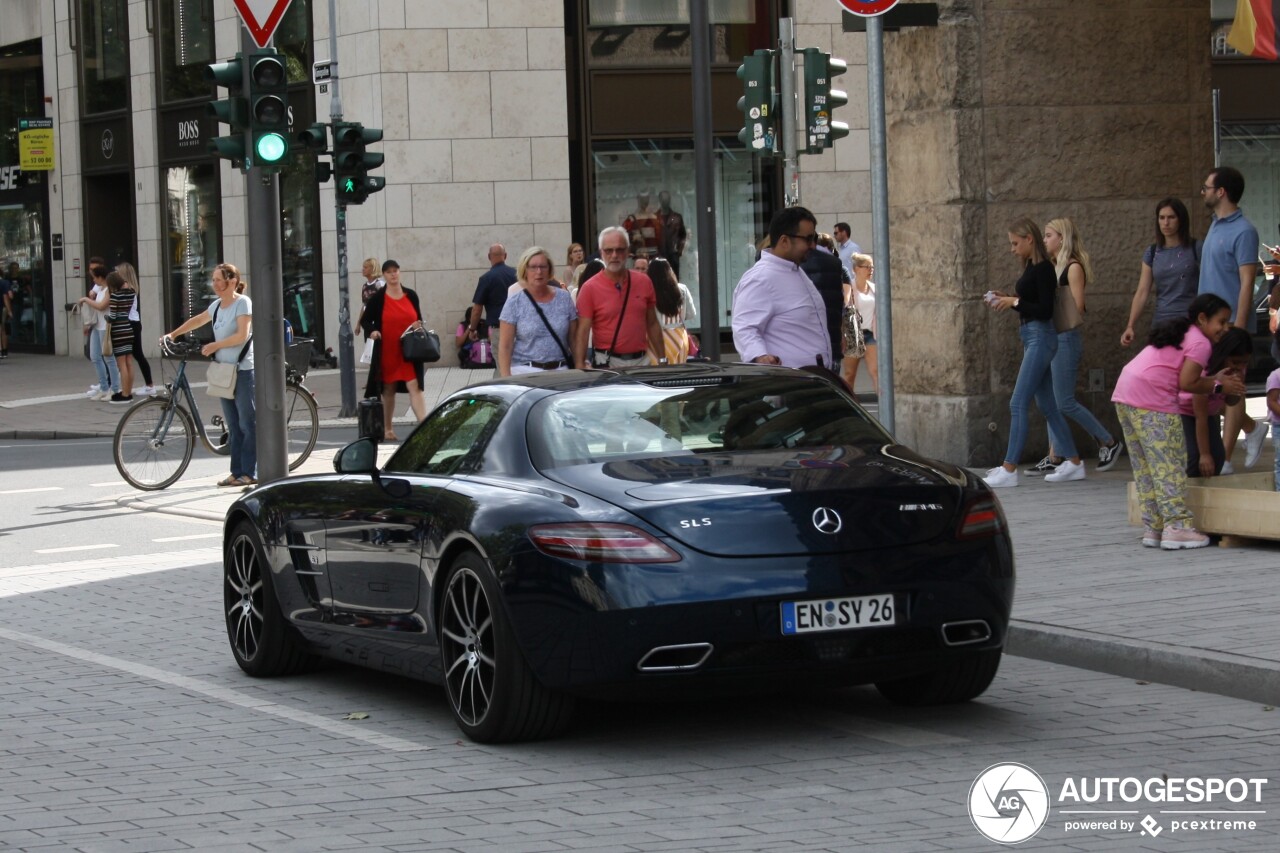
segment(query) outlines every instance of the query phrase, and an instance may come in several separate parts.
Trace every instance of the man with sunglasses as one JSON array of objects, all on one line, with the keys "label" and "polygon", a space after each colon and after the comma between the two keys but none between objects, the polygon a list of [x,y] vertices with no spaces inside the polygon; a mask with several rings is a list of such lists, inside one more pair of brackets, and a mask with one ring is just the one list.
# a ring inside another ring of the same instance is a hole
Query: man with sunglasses
[{"label": "man with sunglasses", "polygon": [[777,213],[770,224],[769,236],[771,248],[764,250],[759,259],[741,278],[733,294],[732,327],[734,344],[741,361],[795,367],[822,364],[830,368],[833,364],[831,340],[827,329],[826,308],[821,296],[800,265],[817,241],[816,217],[804,207],[789,207]]},{"label": "man with sunglasses", "polygon": [[[577,297],[578,323],[573,345],[575,363],[578,368],[601,367],[617,368],[650,364],[648,353],[665,353],[661,327],[656,311],[656,296],[652,282],[645,273],[626,269],[631,243],[628,233],[623,227],[611,226],[600,232],[598,244],[605,269],[582,284]],[[658,364],[666,364],[666,358],[658,358]],[[587,348],[590,339],[594,348]]]}]

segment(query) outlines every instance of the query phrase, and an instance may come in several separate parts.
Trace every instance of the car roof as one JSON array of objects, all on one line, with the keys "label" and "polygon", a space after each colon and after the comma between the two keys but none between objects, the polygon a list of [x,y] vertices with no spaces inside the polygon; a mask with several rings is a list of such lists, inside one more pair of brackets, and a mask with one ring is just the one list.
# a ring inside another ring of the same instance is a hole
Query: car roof
[{"label": "car roof", "polygon": [[812,373],[806,370],[757,364],[696,362],[677,365],[632,367],[628,368],[556,371],[545,371],[483,381],[467,386],[470,390],[482,386],[516,386],[560,392],[585,388],[638,383],[656,385],[696,384],[700,381],[722,382],[743,378],[775,375],[794,376],[799,373]]}]

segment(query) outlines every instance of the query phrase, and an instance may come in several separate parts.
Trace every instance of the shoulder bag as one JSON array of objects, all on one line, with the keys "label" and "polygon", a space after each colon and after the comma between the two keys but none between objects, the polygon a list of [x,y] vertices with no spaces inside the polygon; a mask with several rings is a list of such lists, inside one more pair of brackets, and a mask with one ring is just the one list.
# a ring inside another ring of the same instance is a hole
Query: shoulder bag
[{"label": "shoulder bag", "polygon": [[542,322],[555,341],[563,356],[566,365],[571,368],[575,366],[569,350],[555,331],[549,322],[544,312],[538,303],[526,288],[523,292],[533,306]]},{"label": "shoulder bag", "polygon": [[845,306],[842,319],[843,345],[845,357],[864,358],[866,351],[866,345],[862,325],[862,320],[855,303],[851,303]]},{"label": "shoulder bag", "polygon": [[[235,363],[228,363],[213,361],[208,367],[206,376],[207,386],[206,391],[208,395],[225,399],[234,399],[236,383],[239,371],[239,365],[247,353],[252,342],[252,333],[246,340]],[[213,320],[215,323],[221,304],[215,307]]]},{"label": "shoulder bag", "polygon": [[[1082,325],[1083,317],[1076,303],[1069,284],[1059,284],[1056,289],[1053,316],[1055,328],[1058,333],[1064,333],[1075,329]],[[1064,270],[1064,278],[1066,274]]]},{"label": "shoulder bag", "polygon": [[426,363],[439,361],[441,354],[439,338],[435,332],[426,330],[419,325],[412,325],[400,336],[400,344],[403,359],[407,362],[414,363]]},{"label": "shoulder bag", "polygon": [[590,363],[594,367],[608,367],[609,362],[616,345],[616,341],[622,330],[622,325],[625,318],[631,286],[630,269],[626,277],[627,283],[620,312],[613,339],[608,349],[603,350],[593,349]]}]

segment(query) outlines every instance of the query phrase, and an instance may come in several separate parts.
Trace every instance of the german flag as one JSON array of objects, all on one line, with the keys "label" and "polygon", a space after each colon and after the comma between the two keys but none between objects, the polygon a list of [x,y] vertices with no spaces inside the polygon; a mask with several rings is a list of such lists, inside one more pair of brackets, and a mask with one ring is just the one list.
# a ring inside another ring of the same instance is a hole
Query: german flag
[{"label": "german flag", "polygon": [[1280,21],[1280,0],[1237,0],[1237,7],[1234,21],[1227,41],[1228,45],[1245,55],[1262,59],[1274,60],[1278,59],[1277,48],[1277,21]]}]

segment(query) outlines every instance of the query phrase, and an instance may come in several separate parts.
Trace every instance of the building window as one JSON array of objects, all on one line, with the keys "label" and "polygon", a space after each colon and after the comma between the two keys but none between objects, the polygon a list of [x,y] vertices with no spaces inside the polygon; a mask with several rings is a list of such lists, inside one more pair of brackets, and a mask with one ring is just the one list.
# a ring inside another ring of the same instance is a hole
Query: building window
[{"label": "building window", "polygon": [[211,283],[212,272],[219,260],[221,244],[217,166],[214,162],[199,165],[175,166],[162,170],[164,184],[166,212],[165,251],[166,278],[168,291],[166,325],[171,329],[207,308],[215,297]]},{"label": "building window", "polygon": [[308,84],[308,94],[312,81],[312,57],[311,12],[309,0],[294,0],[281,20],[274,37],[274,45],[279,52],[284,55],[288,80],[289,84],[302,83]]},{"label": "building window", "polygon": [[717,252],[719,321],[716,325],[699,310],[697,319],[689,324],[692,329],[729,325],[732,291],[744,272],[755,262],[758,241],[768,230],[768,212],[775,208],[770,190],[775,184],[773,161],[750,156],[736,139],[718,139],[715,146],[716,240],[712,246],[700,241],[695,231],[695,168],[693,140],[687,139],[640,139],[624,141],[598,141],[591,145],[595,219],[600,229],[612,225],[625,226],[631,235],[633,256],[664,257],[671,262],[679,280],[688,286],[696,304],[701,309],[698,270],[700,251]]},{"label": "building window", "polygon": [[169,0],[159,3],[159,32],[158,36],[161,103],[168,103],[200,97],[209,98],[211,85],[203,78],[203,67],[215,60],[213,37],[213,17],[211,0]]},{"label": "building window", "polygon": [[317,302],[318,296],[315,284],[315,247],[319,239],[318,205],[315,201],[315,158],[307,152],[295,150],[291,154],[289,165],[281,174],[281,224],[284,315],[289,321],[296,335],[313,338],[319,344],[323,338]]},{"label": "building window", "polygon": [[127,0],[79,0],[80,35],[79,48],[83,81],[84,114],[89,115],[127,109],[129,105],[129,32],[127,24]]}]

